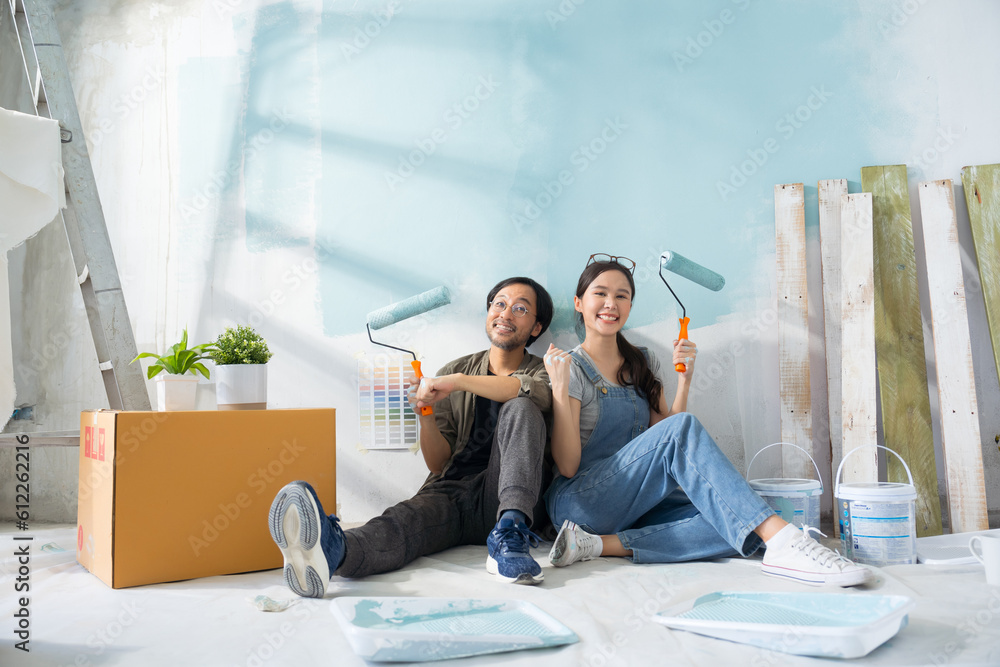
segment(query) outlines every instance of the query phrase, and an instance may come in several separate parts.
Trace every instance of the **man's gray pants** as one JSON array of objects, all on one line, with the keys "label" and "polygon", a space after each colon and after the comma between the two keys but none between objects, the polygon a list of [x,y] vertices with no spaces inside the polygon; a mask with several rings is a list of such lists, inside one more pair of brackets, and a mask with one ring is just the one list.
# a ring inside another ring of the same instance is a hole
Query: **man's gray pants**
[{"label": "man's gray pants", "polygon": [[460,545],[471,544],[484,545],[502,510],[519,510],[525,514],[536,531],[547,521],[542,495],[547,476],[543,470],[544,445],[546,441],[546,426],[540,410],[525,396],[507,401],[502,405],[494,435],[488,468],[478,474],[458,480],[438,480],[422,488],[415,496],[392,507],[363,526],[345,531],[346,549],[344,561],[334,574],[354,578],[398,569],[418,558]]}]

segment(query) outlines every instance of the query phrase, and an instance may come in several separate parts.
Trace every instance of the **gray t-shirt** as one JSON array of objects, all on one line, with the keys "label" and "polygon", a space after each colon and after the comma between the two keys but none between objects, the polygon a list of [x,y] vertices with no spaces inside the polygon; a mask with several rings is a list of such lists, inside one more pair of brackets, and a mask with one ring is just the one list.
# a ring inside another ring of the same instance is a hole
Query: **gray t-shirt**
[{"label": "gray t-shirt", "polygon": [[[599,407],[597,403],[598,393],[601,387],[616,387],[620,386],[615,382],[606,378],[602,375],[596,385],[592,382],[580,364],[574,359],[570,371],[569,396],[581,401],[580,422],[580,432],[581,448],[585,447],[596,425],[599,413]],[[644,353],[653,374],[659,376],[660,365],[654,354],[647,349],[640,348]],[[581,346],[577,346],[571,352],[580,353],[596,370],[596,365],[593,360]]]}]

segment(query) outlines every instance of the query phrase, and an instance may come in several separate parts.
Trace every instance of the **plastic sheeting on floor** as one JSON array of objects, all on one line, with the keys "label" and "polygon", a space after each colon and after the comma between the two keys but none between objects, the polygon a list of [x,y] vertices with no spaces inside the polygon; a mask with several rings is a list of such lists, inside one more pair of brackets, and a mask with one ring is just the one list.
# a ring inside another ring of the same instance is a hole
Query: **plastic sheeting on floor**
[{"label": "plastic sheeting on floor", "polygon": [[[665,565],[635,565],[618,558],[603,558],[561,569],[548,567],[545,546],[535,552],[544,569],[545,581],[535,588],[501,583],[485,571],[486,547],[461,547],[421,559],[399,571],[355,581],[334,578],[325,600],[300,600],[284,587],[279,570],[112,590],[75,562],[76,529],[72,526],[45,526],[20,534],[9,524],[0,527],[1,550],[0,666],[116,665],[159,666],[366,665],[351,649],[331,612],[331,600],[340,595],[510,598],[532,602],[576,632],[582,641],[568,646],[447,661],[448,665],[642,666],[651,665],[748,665],[759,667],[794,665],[1000,665],[1000,587],[987,587],[981,565],[943,566],[913,565],[876,569],[877,582],[861,589],[825,589],[806,587],[760,575],[758,558]],[[718,590],[865,593],[909,596],[917,602],[905,629],[864,658],[845,661],[800,657],[672,630],[651,621],[650,616],[679,602]],[[21,593],[15,592],[19,567],[13,537],[32,535],[30,565],[30,654],[15,649],[14,616]],[[257,595],[294,602],[283,612],[261,612],[252,602]]]}]

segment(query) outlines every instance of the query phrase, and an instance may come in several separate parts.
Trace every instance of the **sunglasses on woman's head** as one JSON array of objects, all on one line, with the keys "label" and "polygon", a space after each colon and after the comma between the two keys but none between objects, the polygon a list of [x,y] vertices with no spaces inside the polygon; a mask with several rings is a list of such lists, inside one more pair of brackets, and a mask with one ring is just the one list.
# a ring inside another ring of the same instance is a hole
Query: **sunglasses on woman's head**
[{"label": "sunglasses on woman's head", "polygon": [[594,263],[617,263],[628,270],[631,275],[634,271],[636,265],[634,261],[626,257],[620,256],[616,256],[603,253],[596,253],[591,255],[588,261],[587,266]]}]

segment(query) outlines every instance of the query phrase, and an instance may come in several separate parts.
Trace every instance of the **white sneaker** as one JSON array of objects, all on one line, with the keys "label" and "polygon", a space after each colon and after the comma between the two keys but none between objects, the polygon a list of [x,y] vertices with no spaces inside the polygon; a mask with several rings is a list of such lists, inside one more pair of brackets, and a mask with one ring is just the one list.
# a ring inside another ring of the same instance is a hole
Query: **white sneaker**
[{"label": "white sneaker", "polygon": [[853,562],[821,544],[811,536],[810,531],[826,537],[819,530],[804,525],[802,531],[783,546],[774,549],[768,548],[763,557],[762,572],[766,575],[784,578],[815,586],[825,585],[850,586],[866,583],[872,576],[869,569]]},{"label": "white sneaker", "polygon": [[600,536],[589,533],[585,531],[570,520],[565,520],[555,540],[549,556],[552,565],[556,567],[564,567],[578,561],[591,560],[601,555],[603,545]]}]

